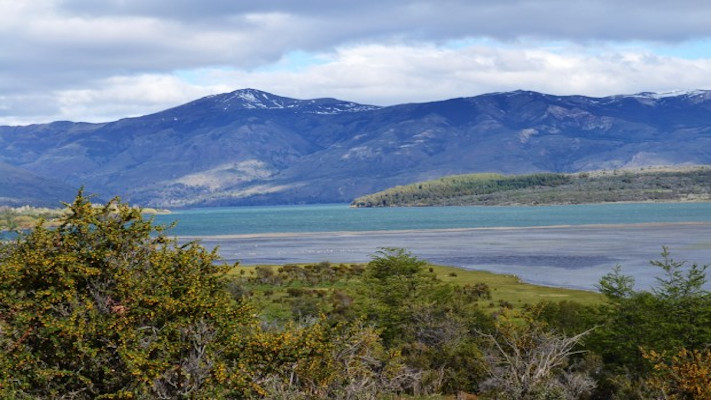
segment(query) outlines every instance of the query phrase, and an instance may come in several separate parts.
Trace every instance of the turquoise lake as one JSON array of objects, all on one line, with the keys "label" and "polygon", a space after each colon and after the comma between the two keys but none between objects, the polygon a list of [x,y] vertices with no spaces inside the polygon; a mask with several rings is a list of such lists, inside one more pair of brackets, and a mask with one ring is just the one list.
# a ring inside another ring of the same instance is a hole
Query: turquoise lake
[{"label": "turquoise lake", "polygon": [[703,264],[711,264],[711,203],[620,203],[611,204],[519,207],[446,207],[353,209],[344,204],[291,206],[213,208],[182,210],[154,217],[158,224],[178,223],[168,232],[183,241],[198,240],[208,248],[216,248],[225,262],[239,262],[244,265],[331,262],[367,262],[378,249],[384,247],[401,247],[433,263],[516,275],[525,281],[538,284],[594,290],[599,279],[616,265],[622,266],[622,272],[635,278],[637,288],[652,288],[660,271],[648,262],[658,258],[663,246],[667,247],[674,259]]},{"label": "turquoise lake", "polygon": [[508,207],[473,206],[467,207],[353,208],[343,204],[283,206],[206,208],[174,211],[171,215],[156,215],[156,222],[163,224],[178,222],[171,232],[176,235],[198,236],[273,233],[416,230],[463,228],[552,226],[559,225],[620,224],[632,224],[656,222],[711,222],[711,203],[620,203],[614,204]]}]

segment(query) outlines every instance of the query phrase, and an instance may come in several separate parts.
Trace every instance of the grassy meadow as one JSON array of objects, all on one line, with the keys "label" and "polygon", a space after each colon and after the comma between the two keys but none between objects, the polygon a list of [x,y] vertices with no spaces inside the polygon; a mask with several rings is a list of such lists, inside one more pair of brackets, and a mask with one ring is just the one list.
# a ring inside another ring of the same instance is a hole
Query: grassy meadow
[{"label": "grassy meadow", "polygon": [[[324,262],[319,264],[300,264],[295,266],[300,268],[317,270],[326,267],[347,272],[329,274],[328,278],[295,279],[282,272],[283,266],[273,265],[238,265],[229,272],[233,280],[231,286],[238,295],[247,296],[269,318],[284,320],[295,318],[294,312],[304,311],[331,312],[333,308],[333,297],[347,295],[357,302],[362,283],[361,277],[367,264],[333,264]],[[477,306],[487,313],[494,313],[504,308],[521,310],[527,307],[543,302],[573,301],[584,306],[592,306],[602,304],[605,300],[604,296],[596,292],[537,285],[524,282],[514,275],[429,264],[426,268],[433,273],[438,281],[462,287],[483,285],[488,289],[489,296],[478,297]],[[298,298],[309,304],[297,306],[293,305]]]}]

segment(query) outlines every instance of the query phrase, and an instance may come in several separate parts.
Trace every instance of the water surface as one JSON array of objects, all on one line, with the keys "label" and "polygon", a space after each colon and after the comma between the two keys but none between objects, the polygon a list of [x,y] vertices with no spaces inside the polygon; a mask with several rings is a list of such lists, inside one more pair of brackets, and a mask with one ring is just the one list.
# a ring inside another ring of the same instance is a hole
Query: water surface
[{"label": "water surface", "polygon": [[593,290],[600,278],[618,264],[623,267],[623,272],[634,276],[639,288],[648,288],[654,284],[659,269],[650,266],[649,261],[658,258],[663,246],[667,246],[675,259],[711,264],[711,203],[620,203],[614,204],[524,207],[442,207],[354,209],[342,204],[332,205],[215,208],[186,210],[156,217],[159,223],[179,222],[171,232],[185,240],[199,239],[208,248],[219,246],[220,255],[227,261],[245,264],[277,264],[319,262],[365,262],[380,247],[401,247],[409,249],[416,255],[435,263],[516,275],[531,283]]},{"label": "water surface", "polygon": [[499,227],[520,227],[601,224],[628,224],[658,222],[711,222],[711,203],[617,203],[611,204],[547,206],[495,207],[487,206],[445,207],[369,208],[350,208],[345,204],[287,206],[203,208],[177,211],[171,214],[157,216],[156,221],[160,223],[179,222],[172,232],[177,235],[222,235],[264,233],[328,232],[345,231],[377,231]]}]

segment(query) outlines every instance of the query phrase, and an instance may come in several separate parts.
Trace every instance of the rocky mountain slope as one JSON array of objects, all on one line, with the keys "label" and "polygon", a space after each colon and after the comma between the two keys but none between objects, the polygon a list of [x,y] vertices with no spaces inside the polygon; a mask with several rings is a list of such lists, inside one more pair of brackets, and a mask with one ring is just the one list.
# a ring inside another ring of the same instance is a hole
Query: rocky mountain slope
[{"label": "rocky mountain slope", "polygon": [[[332,99],[296,100],[249,89],[204,98],[152,115],[99,124],[63,122],[19,127],[0,127],[0,162],[8,166],[2,172],[7,175],[44,178],[65,188],[85,185],[87,190],[106,198],[115,195],[146,206],[169,207],[183,206],[349,202],[355,197],[392,186],[454,174],[480,172],[520,173],[539,172],[566,172],[660,165],[711,164],[711,91],[697,91],[663,95],[648,93],[600,98],[577,96],[555,96],[525,91],[498,93],[435,102],[379,107]],[[2,183],[5,203],[14,187],[44,185],[31,180],[24,185],[19,178]],[[56,193],[36,193],[36,201],[54,200],[63,196],[58,187]]]}]

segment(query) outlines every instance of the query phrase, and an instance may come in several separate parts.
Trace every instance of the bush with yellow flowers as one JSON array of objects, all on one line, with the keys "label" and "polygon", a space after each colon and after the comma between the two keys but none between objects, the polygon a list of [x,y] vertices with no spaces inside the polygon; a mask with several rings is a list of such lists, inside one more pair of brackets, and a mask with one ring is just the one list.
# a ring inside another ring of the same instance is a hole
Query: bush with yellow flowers
[{"label": "bush with yellow flowers", "polygon": [[[81,190],[58,227],[49,230],[39,225],[10,243],[0,244],[0,398],[178,398],[219,397],[219,392],[229,386],[227,380],[234,363],[220,359],[228,340],[239,328],[253,324],[252,311],[234,301],[224,289],[224,275],[229,267],[215,263],[218,256],[195,243],[181,245],[166,236],[163,228],[154,226],[150,219],[144,219],[139,210],[114,200],[102,207],[93,206]],[[247,384],[250,379],[244,378],[239,384]]]}]

